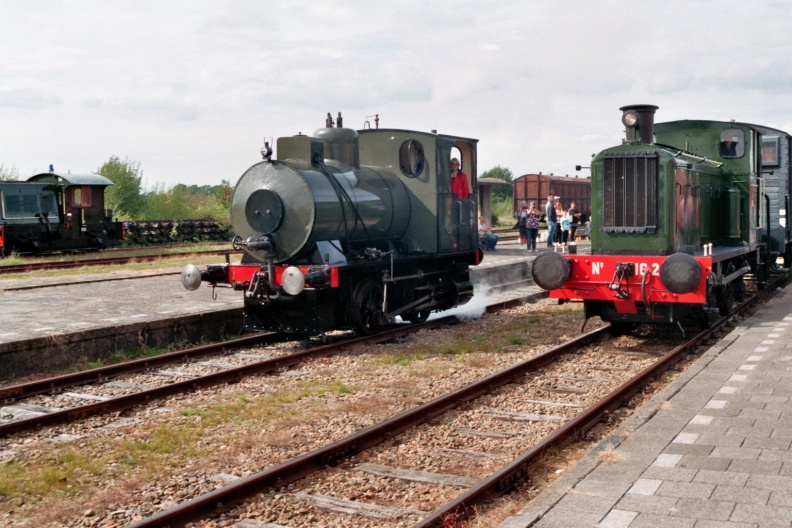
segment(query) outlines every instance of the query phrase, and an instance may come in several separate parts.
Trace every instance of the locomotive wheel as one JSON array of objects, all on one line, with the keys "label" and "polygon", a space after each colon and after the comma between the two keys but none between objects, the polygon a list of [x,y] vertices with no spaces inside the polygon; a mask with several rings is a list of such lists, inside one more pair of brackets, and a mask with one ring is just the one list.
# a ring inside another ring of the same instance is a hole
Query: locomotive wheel
[{"label": "locomotive wheel", "polygon": [[[718,303],[719,312],[721,316],[727,316],[732,308],[735,295],[735,284],[742,279],[738,279],[738,281],[733,281],[725,286],[719,294]],[[729,275],[735,271],[735,266],[731,263],[727,266],[726,275]]]},{"label": "locomotive wheel", "polygon": [[733,284],[727,284],[723,289],[719,296],[718,305],[719,312],[721,316],[727,316],[729,313],[731,311],[734,299],[734,289]]},{"label": "locomotive wheel", "polygon": [[382,288],[379,284],[369,279],[365,279],[358,284],[355,289],[352,298],[351,307],[351,323],[353,328],[358,334],[365,335],[369,335],[377,332],[385,323],[384,315],[382,311],[384,296]]},{"label": "locomotive wheel", "polygon": [[423,311],[413,313],[406,315],[406,319],[413,324],[419,324],[425,322],[429,317],[431,310],[421,310]]},{"label": "locomotive wheel", "polygon": [[[733,295],[735,300],[740,301],[744,300],[745,294],[745,284],[744,277],[740,277],[740,278],[733,282]],[[734,272],[735,268],[733,264],[730,264],[727,270],[727,274]],[[744,267],[745,264],[744,261],[740,263],[740,267]]]}]

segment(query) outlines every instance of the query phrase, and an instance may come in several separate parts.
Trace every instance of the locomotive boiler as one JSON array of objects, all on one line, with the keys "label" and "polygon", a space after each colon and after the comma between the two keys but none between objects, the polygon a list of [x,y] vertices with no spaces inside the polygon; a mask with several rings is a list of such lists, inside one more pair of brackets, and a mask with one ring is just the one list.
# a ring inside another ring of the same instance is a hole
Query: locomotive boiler
[{"label": "locomotive boiler", "polygon": [[790,136],[782,131],[747,123],[691,120],[654,124],[655,105],[636,105],[621,108],[627,137],[622,144],[599,152],[591,162],[592,180],[591,255],[569,255],[551,252],[538,255],[531,271],[537,284],[550,291],[550,296],[562,300],[579,299],[584,302],[586,319],[595,315],[618,326],[628,327],[638,323],[677,323],[690,317],[706,325],[730,311],[734,299],[742,297],[748,277],[761,287],[776,268],[776,257],[782,257],[788,267],[790,259],[790,231],[784,216],[789,207],[790,171]]},{"label": "locomotive boiler", "polygon": [[468,268],[481,262],[477,231],[477,193],[461,196],[451,193],[449,163],[451,156],[461,159],[471,189],[475,189],[477,140],[440,134],[391,129],[366,129],[357,131],[342,127],[340,114],[337,125],[318,129],[313,136],[299,135],[277,139],[277,161],[267,145],[263,150],[264,160],[250,167],[239,179],[232,197],[231,212],[235,248],[244,250],[241,262],[212,265],[202,272],[192,265],[185,268],[181,278],[186,288],[195,290],[203,281],[213,286],[230,286],[244,294],[244,328],[249,331],[266,330],[314,334],[337,328],[351,328],[365,335],[398,318],[421,323],[434,311],[445,310],[469,301],[473,293]]}]

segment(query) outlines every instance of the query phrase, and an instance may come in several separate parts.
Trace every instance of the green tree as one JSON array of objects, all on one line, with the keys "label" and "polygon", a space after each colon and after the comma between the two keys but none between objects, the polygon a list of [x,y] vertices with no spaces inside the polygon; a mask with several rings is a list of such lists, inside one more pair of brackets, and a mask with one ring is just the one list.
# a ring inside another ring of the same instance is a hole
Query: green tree
[{"label": "green tree", "polygon": [[[496,178],[511,183],[513,180],[513,175],[511,170],[497,165],[497,166],[482,173],[478,178]],[[493,186],[492,193],[493,200],[504,199],[511,200],[513,189],[512,185],[508,187],[504,186]]]},{"label": "green tree", "polygon": [[140,220],[177,220],[200,219],[216,221],[227,228],[230,224],[230,210],[226,198],[230,190],[226,181],[220,186],[202,186],[178,184],[172,187],[168,188],[161,184],[157,185],[154,189],[147,193],[147,207]]},{"label": "green tree", "polygon": [[0,181],[15,181],[19,179],[19,175],[18,171],[14,165],[8,168],[4,165],[0,163]]},{"label": "green tree", "polygon": [[119,157],[114,156],[97,170],[99,174],[113,181],[115,185],[107,188],[105,195],[106,207],[113,209],[117,217],[136,220],[146,207],[146,200],[141,190],[142,172],[140,168],[140,163],[126,159],[122,162]]}]

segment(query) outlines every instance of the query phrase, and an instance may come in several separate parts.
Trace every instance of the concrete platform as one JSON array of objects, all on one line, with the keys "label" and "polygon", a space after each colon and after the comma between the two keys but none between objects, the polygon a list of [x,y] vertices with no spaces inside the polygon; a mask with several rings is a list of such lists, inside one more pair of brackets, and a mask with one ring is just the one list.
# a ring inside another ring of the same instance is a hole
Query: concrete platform
[{"label": "concrete platform", "polygon": [[550,528],[587,527],[610,528],[668,527],[715,527],[732,528],[792,526],[792,304],[792,292],[783,289],[751,318],[743,322],[647,404],[641,407],[618,431],[601,442],[576,465],[515,516],[502,523],[499,528]]},{"label": "concrete platform", "polygon": [[[234,334],[241,329],[242,297],[229,289],[217,288],[214,300],[211,288],[202,288],[194,292],[187,291],[180,284],[180,267],[152,271],[74,275],[43,279],[0,280],[0,380],[11,380],[18,376],[60,368],[79,357],[92,362],[120,351],[200,340],[200,335]],[[93,282],[99,279],[154,275],[165,271],[172,275],[106,282]],[[42,283],[63,284],[41,289],[8,290]]]},{"label": "concrete platform", "polygon": [[[93,361],[125,349],[160,346],[182,341],[192,342],[204,335],[233,334],[241,330],[243,298],[241,293],[227,288],[216,288],[202,287],[195,291],[188,291],[182,287],[180,280],[181,267],[137,272],[133,271],[40,278],[0,279],[0,382],[25,374],[59,368],[79,357]],[[471,279],[479,291],[486,291],[487,285],[515,282],[530,276],[531,253],[519,249],[516,241],[500,244],[493,252],[485,252],[483,264],[471,270]],[[102,278],[151,277],[98,283]],[[44,289],[12,290],[40,284],[54,285]],[[153,275],[171,273],[164,276]]]}]

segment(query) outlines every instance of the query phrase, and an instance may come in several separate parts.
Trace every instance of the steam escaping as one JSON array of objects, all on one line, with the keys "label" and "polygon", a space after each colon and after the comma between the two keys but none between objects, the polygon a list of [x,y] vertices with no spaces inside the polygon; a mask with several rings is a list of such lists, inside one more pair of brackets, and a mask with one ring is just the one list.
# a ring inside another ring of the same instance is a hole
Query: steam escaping
[{"label": "steam escaping", "polygon": [[[522,297],[542,291],[532,281],[525,278],[530,276],[530,262],[528,267],[521,265],[513,266],[483,267],[471,272],[471,276],[474,286],[474,295],[468,303],[440,312],[434,312],[430,315],[429,320],[447,316],[455,316],[461,320],[466,321],[475,320],[481,318],[489,305]],[[520,264],[524,264],[524,259],[516,259]],[[402,321],[397,316],[396,321]]]},{"label": "steam escaping", "polygon": [[482,317],[489,305],[521,297],[537,291],[537,287],[533,283],[522,280],[515,282],[513,272],[495,268],[488,268],[486,277],[480,277],[474,283],[474,295],[468,303],[442,312],[432,314],[429,319],[453,315],[464,321],[478,319]]}]

